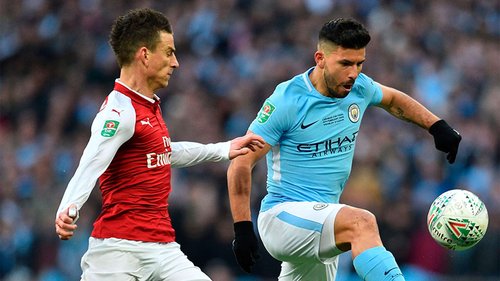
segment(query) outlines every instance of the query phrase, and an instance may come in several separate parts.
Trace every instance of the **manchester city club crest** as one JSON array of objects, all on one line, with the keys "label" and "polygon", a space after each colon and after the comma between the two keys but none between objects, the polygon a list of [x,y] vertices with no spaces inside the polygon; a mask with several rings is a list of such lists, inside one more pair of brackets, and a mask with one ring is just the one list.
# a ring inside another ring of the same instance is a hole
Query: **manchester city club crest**
[{"label": "manchester city club crest", "polygon": [[354,123],[358,122],[358,121],[360,117],[360,110],[358,105],[356,104],[351,104],[348,109],[348,116],[350,121]]},{"label": "manchester city club crest", "polygon": [[328,208],[328,204],[324,203],[318,203],[314,205],[313,208],[314,210],[318,211],[326,208],[327,206]]}]

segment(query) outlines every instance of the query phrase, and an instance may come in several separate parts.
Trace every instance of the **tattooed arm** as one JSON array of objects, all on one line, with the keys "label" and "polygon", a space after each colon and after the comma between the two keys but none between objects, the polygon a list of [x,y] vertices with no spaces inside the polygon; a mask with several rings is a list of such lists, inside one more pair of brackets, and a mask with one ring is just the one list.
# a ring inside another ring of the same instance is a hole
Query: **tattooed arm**
[{"label": "tattooed arm", "polygon": [[413,98],[402,92],[393,88],[382,85],[380,85],[383,95],[382,101],[379,106],[383,108],[395,117],[415,124],[427,130],[431,127],[430,126],[440,119],[421,104]]}]

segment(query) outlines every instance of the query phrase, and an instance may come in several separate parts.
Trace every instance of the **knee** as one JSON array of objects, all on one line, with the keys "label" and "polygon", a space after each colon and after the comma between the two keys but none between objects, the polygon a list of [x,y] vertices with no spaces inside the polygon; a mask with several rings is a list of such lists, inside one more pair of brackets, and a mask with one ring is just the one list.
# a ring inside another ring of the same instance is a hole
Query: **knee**
[{"label": "knee", "polygon": [[340,211],[335,223],[336,228],[341,232],[346,232],[351,238],[374,234],[378,235],[378,228],[376,218],[374,214],[366,210],[354,207],[346,206]]},{"label": "knee", "polygon": [[343,251],[351,249],[354,257],[356,256],[364,250],[373,247],[382,245],[375,216],[369,211],[357,208],[346,206],[340,210],[335,221],[335,227],[334,225],[336,246]]},{"label": "knee", "polygon": [[356,209],[352,211],[354,213],[352,221],[352,231],[356,234],[360,235],[370,233],[377,232],[378,234],[378,229],[375,215],[369,211],[361,209]]}]

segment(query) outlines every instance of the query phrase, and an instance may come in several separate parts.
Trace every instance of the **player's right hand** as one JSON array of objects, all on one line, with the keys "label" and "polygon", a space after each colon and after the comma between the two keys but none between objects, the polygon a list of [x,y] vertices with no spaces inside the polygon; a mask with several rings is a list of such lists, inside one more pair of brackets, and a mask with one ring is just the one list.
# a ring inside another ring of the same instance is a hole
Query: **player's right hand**
[{"label": "player's right hand", "polygon": [[[55,221],[55,226],[56,232],[61,240],[67,240],[73,236],[75,229],[76,231],[77,225],[73,223],[75,222],[78,216],[78,211],[76,205],[73,204],[67,208],[67,209],[60,213],[58,215]],[[75,212],[76,209],[76,214]]]},{"label": "player's right hand", "polygon": [[251,268],[256,262],[260,257],[258,250],[258,241],[253,229],[253,223],[250,221],[242,221],[234,223],[234,229],[235,235],[232,248],[238,264],[246,273],[251,273]]}]

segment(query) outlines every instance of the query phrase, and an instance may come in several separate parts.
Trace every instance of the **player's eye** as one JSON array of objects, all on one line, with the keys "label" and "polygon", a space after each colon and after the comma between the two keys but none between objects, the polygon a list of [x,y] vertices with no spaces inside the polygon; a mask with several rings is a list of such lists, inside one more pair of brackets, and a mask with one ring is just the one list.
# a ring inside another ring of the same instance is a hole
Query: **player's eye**
[{"label": "player's eye", "polygon": [[351,61],[345,60],[343,60],[339,62],[341,66],[345,67],[349,67],[355,65],[355,63]]},{"label": "player's eye", "polygon": [[166,55],[166,56],[170,57],[174,55],[175,54],[175,50],[171,49],[173,48],[168,48],[165,53]]}]

